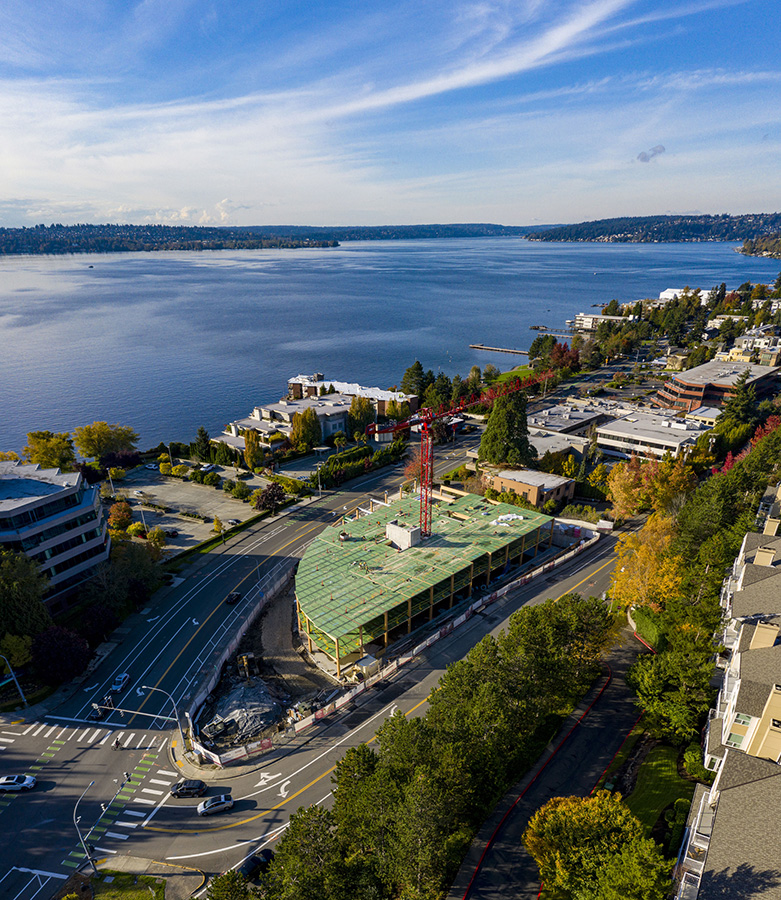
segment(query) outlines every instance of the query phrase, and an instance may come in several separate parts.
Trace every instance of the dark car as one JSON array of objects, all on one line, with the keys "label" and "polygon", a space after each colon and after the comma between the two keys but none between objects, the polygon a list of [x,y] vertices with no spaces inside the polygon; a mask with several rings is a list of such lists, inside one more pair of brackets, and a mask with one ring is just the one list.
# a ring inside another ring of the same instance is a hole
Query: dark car
[{"label": "dark car", "polygon": [[237,591],[232,591],[225,600],[226,604],[231,605],[238,603],[242,598],[242,594]]},{"label": "dark car", "polygon": [[171,789],[170,793],[172,797],[182,798],[183,797],[200,797],[205,793],[207,786],[203,781],[197,780],[183,780],[174,785]]},{"label": "dark car", "polygon": [[265,848],[246,858],[235,870],[249,882],[259,874],[267,871],[274,856],[271,850]]}]

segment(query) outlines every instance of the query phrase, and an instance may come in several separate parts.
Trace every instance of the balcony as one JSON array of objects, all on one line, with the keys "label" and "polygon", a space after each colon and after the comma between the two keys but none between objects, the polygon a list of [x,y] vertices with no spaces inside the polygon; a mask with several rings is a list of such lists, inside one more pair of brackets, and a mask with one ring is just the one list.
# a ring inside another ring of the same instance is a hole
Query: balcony
[{"label": "balcony", "polygon": [[682,853],[679,857],[676,872],[679,884],[675,900],[696,900],[699,890],[711,837],[716,811],[716,805],[711,806],[709,802],[710,792],[706,791],[702,796],[695,821],[687,833]]}]

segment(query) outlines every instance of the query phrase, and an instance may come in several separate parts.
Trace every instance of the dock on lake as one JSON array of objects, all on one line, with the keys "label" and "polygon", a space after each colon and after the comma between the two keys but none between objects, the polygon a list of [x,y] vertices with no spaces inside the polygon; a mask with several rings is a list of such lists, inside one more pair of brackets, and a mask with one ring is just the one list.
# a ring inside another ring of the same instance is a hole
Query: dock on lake
[{"label": "dock on lake", "polygon": [[489,346],[482,344],[470,344],[468,348],[473,349],[495,352],[505,353],[519,355],[528,355],[528,351],[506,348],[501,348]]}]

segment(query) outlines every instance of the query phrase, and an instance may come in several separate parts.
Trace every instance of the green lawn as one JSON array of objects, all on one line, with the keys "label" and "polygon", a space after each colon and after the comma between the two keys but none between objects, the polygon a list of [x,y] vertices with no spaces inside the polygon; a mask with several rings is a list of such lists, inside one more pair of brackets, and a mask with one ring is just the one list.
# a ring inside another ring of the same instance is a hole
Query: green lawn
[{"label": "green lawn", "polygon": [[530,366],[526,365],[523,365],[506,372],[501,373],[496,379],[494,383],[503,383],[515,378],[525,379],[534,374]]},{"label": "green lawn", "polygon": [[[100,876],[92,879],[91,884],[95,898],[101,900],[164,900],[165,892],[165,879],[119,872],[101,871]],[[109,884],[105,880],[106,876],[114,878]]]},{"label": "green lawn", "polygon": [[678,775],[677,766],[678,749],[669,746],[659,745],[651,750],[639,770],[636,786],[631,794],[624,799],[631,811],[643,824],[648,836],[664,809],[680,797],[691,801],[694,790],[694,784],[683,779]]}]

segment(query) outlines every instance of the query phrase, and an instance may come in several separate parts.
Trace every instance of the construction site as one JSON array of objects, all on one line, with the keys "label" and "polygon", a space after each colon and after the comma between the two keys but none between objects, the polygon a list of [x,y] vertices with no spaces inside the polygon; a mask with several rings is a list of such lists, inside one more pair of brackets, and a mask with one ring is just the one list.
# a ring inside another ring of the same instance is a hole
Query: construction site
[{"label": "construction site", "polygon": [[310,545],[299,564],[295,585],[300,635],[310,652],[323,651],[336,665],[337,677],[367,655],[380,658],[390,645],[455,606],[514,567],[523,569],[559,552],[553,545],[554,519],[538,512],[446,489],[430,498],[430,532],[427,537],[420,524],[421,497],[411,495],[389,503],[380,503],[321,532]]}]

